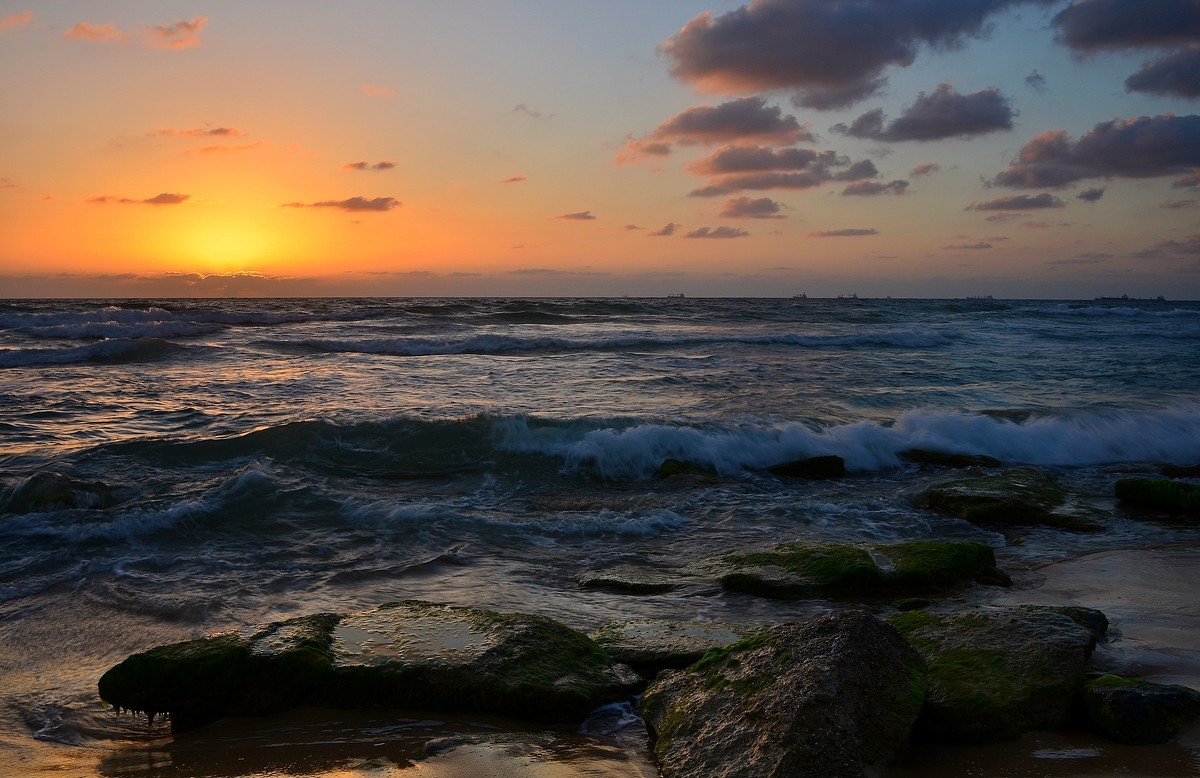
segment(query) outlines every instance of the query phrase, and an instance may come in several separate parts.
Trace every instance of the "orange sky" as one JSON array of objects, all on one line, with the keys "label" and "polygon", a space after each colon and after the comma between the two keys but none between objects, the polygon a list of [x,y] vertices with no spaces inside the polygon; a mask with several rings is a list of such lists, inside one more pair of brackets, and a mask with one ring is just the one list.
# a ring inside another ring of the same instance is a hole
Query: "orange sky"
[{"label": "orange sky", "polygon": [[[1153,43],[1081,38],[1096,3],[993,0],[991,13],[952,23],[937,0],[912,0],[910,21],[898,20],[881,0],[863,0],[878,18],[860,29],[845,29],[819,0],[761,0],[738,12],[734,4],[613,2],[596,9],[539,2],[413,4],[170,2],[0,3],[0,295],[343,294],[809,294],[1063,296],[1130,293],[1200,298],[1200,123],[1190,85],[1154,82],[1156,59],[1191,56],[1200,33],[1184,24]],[[721,56],[729,40],[771,42],[763,30],[776,30],[798,56],[778,67]],[[1137,158],[1122,146],[1170,136],[1175,144]],[[933,32],[909,23],[923,9],[942,14]],[[1155,4],[1165,17],[1187,4]]]}]

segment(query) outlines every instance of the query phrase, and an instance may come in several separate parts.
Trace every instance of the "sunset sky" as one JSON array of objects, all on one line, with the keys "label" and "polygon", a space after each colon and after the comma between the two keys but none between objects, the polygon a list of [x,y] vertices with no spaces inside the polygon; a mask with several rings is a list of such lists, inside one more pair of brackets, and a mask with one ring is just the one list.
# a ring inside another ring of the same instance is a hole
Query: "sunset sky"
[{"label": "sunset sky", "polygon": [[290,2],[74,1],[0,2],[0,296],[369,295],[792,295],[1066,297],[1121,295],[1200,299],[1200,0],[755,0],[747,5],[710,0],[627,1],[497,0]]}]

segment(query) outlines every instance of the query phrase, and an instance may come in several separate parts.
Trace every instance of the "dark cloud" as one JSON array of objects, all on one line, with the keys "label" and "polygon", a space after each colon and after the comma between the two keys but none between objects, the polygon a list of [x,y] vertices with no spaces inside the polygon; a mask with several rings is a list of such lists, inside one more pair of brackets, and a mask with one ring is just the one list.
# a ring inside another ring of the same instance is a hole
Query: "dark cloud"
[{"label": "dark cloud", "polygon": [[214,128],[198,128],[178,130],[166,128],[153,129],[150,134],[167,137],[241,137],[246,134],[237,128],[229,127],[216,127]]},{"label": "dark cloud", "polygon": [[164,192],[150,198],[140,200],[128,198],[109,196],[102,196],[90,198],[86,202],[103,204],[107,203],[128,204],[165,205],[176,205],[181,204],[190,199],[190,195]]},{"label": "dark cloud", "polygon": [[721,226],[714,228],[704,227],[688,232],[685,237],[690,238],[706,238],[717,239],[736,238],[749,236],[750,233],[742,229],[726,226]]},{"label": "dark cloud", "polygon": [[781,204],[769,198],[753,198],[742,196],[729,199],[724,204],[718,216],[726,218],[781,219],[787,217],[780,213],[782,208]]},{"label": "dark cloud", "polygon": [[659,229],[651,232],[647,234],[647,237],[665,237],[673,235],[682,225],[671,222]]},{"label": "dark cloud", "polygon": [[1042,264],[1049,265],[1093,265],[1102,264],[1108,259],[1112,257],[1112,254],[1094,253],[1087,253],[1071,258],[1048,260]]},{"label": "dark cloud", "polygon": [[1026,86],[1043,95],[1047,90],[1047,80],[1035,69],[1023,80]]},{"label": "dark cloud", "polygon": [[1145,63],[1139,71],[1125,80],[1126,90],[1132,91],[1179,96],[1189,98],[1200,97],[1200,44],[1181,48],[1162,57]]},{"label": "dark cloud", "polygon": [[1074,50],[1083,52],[1115,48],[1156,47],[1192,42],[1200,38],[1200,3],[1190,0],[1079,0],[1058,13],[1053,21],[1061,41]]},{"label": "dark cloud", "polygon": [[579,221],[594,220],[598,218],[588,211],[569,213],[560,215],[554,218],[561,220],[570,220]]},{"label": "dark cloud", "polygon": [[401,206],[401,202],[392,197],[379,197],[368,199],[360,196],[356,196],[347,199],[338,201],[332,200],[309,203],[296,202],[284,204],[283,207],[304,208],[334,208],[350,212],[384,212]]},{"label": "dark cloud", "polygon": [[1160,204],[1160,208],[1171,210],[1176,210],[1196,208],[1200,201],[1196,199],[1176,199],[1164,201]]},{"label": "dark cloud", "polygon": [[821,87],[812,88],[799,92],[793,96],[792,102],[796,107],[823,110],[845,109],[865,99],[881,94],[887,86],[887,79],[881,77],[876,79],[855,83],[843,86]]},{"label": "dark cloud", "polygon": [[645,229],[645,228],[635,224],[626,224],[623,228],[627,231],[635,231]]},{"label": "dark cloud", "polygon": [[546,114],[536,109],[525,103],[520,103],[512,109],[514,113],[522,113],[538,120],[549,120],[556,114]]},{"label": "dark cloud", "polygon": [[852,164],[848,157],[838,155],[832,151],[821,152],[801,148],[774,149],[755,146],[726,146],[695,162],[688,168],[691,172],[712,177],[708,184],[691,192],[691,196],[714,196],[734,193],[744,190],[799,189],[813,188],[832,181],[854,181],[876,177],[879,173],[869,158]]},{"label": "dark cloud", "polygon": [[1172,239],[1161,241],[1150,248],[1134,254],[1134,257],[1147,259],[1166,258],[1174,256],[1182,256],[1187,257],[1200,256],[1200,233],[1180,241]]},{"label": "dark cloud", "polygon": [[914,103],[906,109],[901,116],[886,126],[882,109],[876,109],[863,114],[849,125],[841,124],[833,126],[833,130],[850,136],[888,142],[915,141],[929,141],[955,137],[964,138],[1012,128],[1014,113],[1006,98],[995,87],[961,95],[948,84],[940,84],[932,94],[921,92]]},{"label": "dark cloud", "polygon": [[507,178],[500,181],[499,183],[504,184],[510,184],[524,182],[527,180],[526,176],[519,174],[518,175]]},{"label": "dark cloud", "polygon": [[859,196],[900,195],[906,194],[909,183],[904,180],[895,180],[887,183],[865,180],[851,183],[842,190],[841,194],[845,196]]},{"label": "dark cloud", "polygon": [[938,163],[928,162],[917,165],[909,171],[909,175],[913,177],[919,177],[931,174],[940,171],[940,166]]},{"label": "dark cloud", "polygon": [[992,179],[991,184],[1019,188],[1063,187],[1080,180],[1105,177],[1147,178],[1189,172],[1200,166],[1200,116],[1163,114],[1155,117],[1142,116],[1099,123],[1076,141],[1071,141],[1064,130],[1053,130],[1040,133],[1025,145],[1012,165]]},{"label": "dark cloud", "polygon": [[1077,199],[1087,202],[1097,202],[1103,197],[1106,191],[1106,187],[1096,187],[1081,191],[1076,195]]},{"label": "dark cloud", "polygon": [[673,144],[690,145],[708,145],[736,141],[787,144],[815,140],[810,132],[791,115],[785,115],[778,106],[769,106],[763,98],[747,97],[725,102],[717,106],[703,105],[690,107],[663,122],[650,134],[640,139],[629,139],[617,161],[629,161],[644,156],[663,156],[670,153]]},{"label": "dark cloud", "polygon": [[800,89],[796,101],[807,107],[842,107],[880,90],[882,72],[889,66],[906,67],[912,64],[922,47],[947,48],[987,33],[986,20],[991,14],[1015,5],[1044,0],[856,0],[852,2],[830,2],[826,0],[756,0],[720,16],[710,12],[700,13],[659,47],[670,60],[672,76],[710,91],[729,93],[784,89]]},{"label": "dark cloud", "polygon": [[942,249],[947,250],[988,250],[993,248],[992,244],[988,242],[978,242],[976,243],[951,245],[943,246]]},{"label": "dark cloud", "polygon": [[873,228],[851,228],[844,229],[810,232],[808,237],[845,237],[870,236],[879,234],[877,229]]},{"label": "dark cloud", "polygon": [[363,161],[348,163],[342,165],[340,170],[347,171],[379,171],[388,170],[396,167],[395,163],[388,160],[384,160],[373,164]]},{"label": "dark cloud", "polygon": [[1064,207],[1065,203],[1060,199],[1048,193],[1044,193],[1036,195],[1009,195],[982,202],[974,202],[964,210],[985,211],[995,210],[1004,211],[1018,211]]}]

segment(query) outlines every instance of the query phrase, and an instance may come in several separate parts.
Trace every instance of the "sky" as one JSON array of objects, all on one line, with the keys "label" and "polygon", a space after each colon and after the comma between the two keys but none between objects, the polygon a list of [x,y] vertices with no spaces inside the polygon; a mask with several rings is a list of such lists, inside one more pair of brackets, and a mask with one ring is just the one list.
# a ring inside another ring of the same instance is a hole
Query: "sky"
[{"label": "sky", "polygon": [[131,297],[364,295],[833,296],[1084,298],[1119,295],[1200,298],[1200,0],[607,0],[603,4],[550,0],[392,0],[187,2],[183,0],[0,2],[0,297]]}]

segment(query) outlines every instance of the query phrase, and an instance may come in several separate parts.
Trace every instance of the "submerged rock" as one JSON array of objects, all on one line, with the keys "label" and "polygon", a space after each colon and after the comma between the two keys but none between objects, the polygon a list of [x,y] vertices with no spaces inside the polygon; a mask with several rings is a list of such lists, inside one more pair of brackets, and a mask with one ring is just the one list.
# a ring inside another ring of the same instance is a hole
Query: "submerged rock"
[{"label": "submerged rock", "polygon": [[768,468],[769,472],[778,476],[794,478],[825,479],[840,478],[845,475],[846,470],[843,458],[835,455],[822,455],[784,463]]},{"label": "submerged rock", "polygon": [[1144,507],[1192,515],[1200,515],[1200,487],[1186,482],[1154,478],[1125,478],[1117,481],[1115,485],[1116,496],[1122,502]]},{"label": "submerged rock", "polygon": [[661,479],[687,475],[693,476],[712,477],[717,475],[716,470],[711,466],[677,459],[669,458],[664,460],[657,471],[656,476]]},{"label": "submerged rock", "polygon": [[1083,705],[1091,725],[1106,737],[1117,742],[1136,745],[1168,742],[1178,736],[1183,729],[1200,719],[1200,692],[1185,686],[1156,684],[1139,679],[1112,675],[1105,675],[1086,683],[1082,693]]},{"label": "submerged rock", "polygon": [[651,594],[669,591],[677,587],[677,582],[664,577],[659,569],[629,565],[622,565],[616,567],[590,571],[581,575],[577,582],[583,588],[594,588],[630,594]]},{"label": "submerged rock", "polygon": [[860,776],[893,760],[905,748],[924,695],[925,675],[920,656],[888,625],[864,613],[840,612],[802,623],[791,623],[769,628],[727,648],[713,650],[685,671],[666,671],[645,692],[641,704],[663,778],[762,778],[787,778]]},{"label": "submerged rock", "polygon": [[1044,525],[1079,531],[1096,531],[1104,528],[1096,518],[1070,504],[1065,490],[1060,487],[1052,474],[1030,467],[1008,469],[1000,474],[956,480],[927,489],[923,497],[929,507],[976,524],[997,525]]},{"label": "submerged rock", "polygon": [[730,645],[742,639],[747,631],[745,628],[720,624],[664,620],[639,620],[635,621],[614,621],[605,624],[590,636],[616,661],[629,665],[650,678],[663,669],[682,669],[698,661],[710,650]]},{"label": "submerged rock", "polygon": [[909,462],[955,468],[965,468],[974,467],[993,468],[1002,466],[1003,462],[992,457],[984,455],[954,454],[920,449],[910,449],[899,453],[900,458]]},{"label": "submerged rock", "polygon": [[301,704],[356,708],[388,706],[491,713],[536,719],[577,718],[599,705],[628,695],[640,681],[630,669],[615,664],[602,648],[580,633],[548,618],[405,601],[346,616],[326,614],[290,620],[249,632],[225,634],[158,648],[130,657],[104,674],[98,683],[101,698],[119,709],[170,716],[173,730],[188,729],[226,715],[263,715]]},{"label": "submerged rock", "polygon": [[930,739],[955,742],[983,742],[1014,738],[1027,731],[1065,726],[1074,699],[1083,682],[1086,663],[1094,648],[1098,637],[1086,624],[1099,625],[1102,619],[1087,616],[1082,608],[1065,609],[1022,606],[996,610],[980,610],[944,615],[921,611],[902,613],[888,619],[922,655],[927,663],[929,687],[916,732]]},{"label": "submerged rock", "polygon": [[1009,577],[996,567],[992,548],[982,544],[962,541],[912,541],[906,543],[869,545],[784,543],[768,551],[727,555],[717,560],[720,582],[725,589],[782,599],[795,599],[847,595],[886,596],[921,593],[937,593],[974,581],[999,585],[1011,585]]},{"label": "submerged rock", "polygon": [[76,508],[106,508],[115,505],[118,501],[110,487],[103,483],[86,481],[56,472],[39,472],[22,480],[0,493],[0,513],[22,514]]}]

